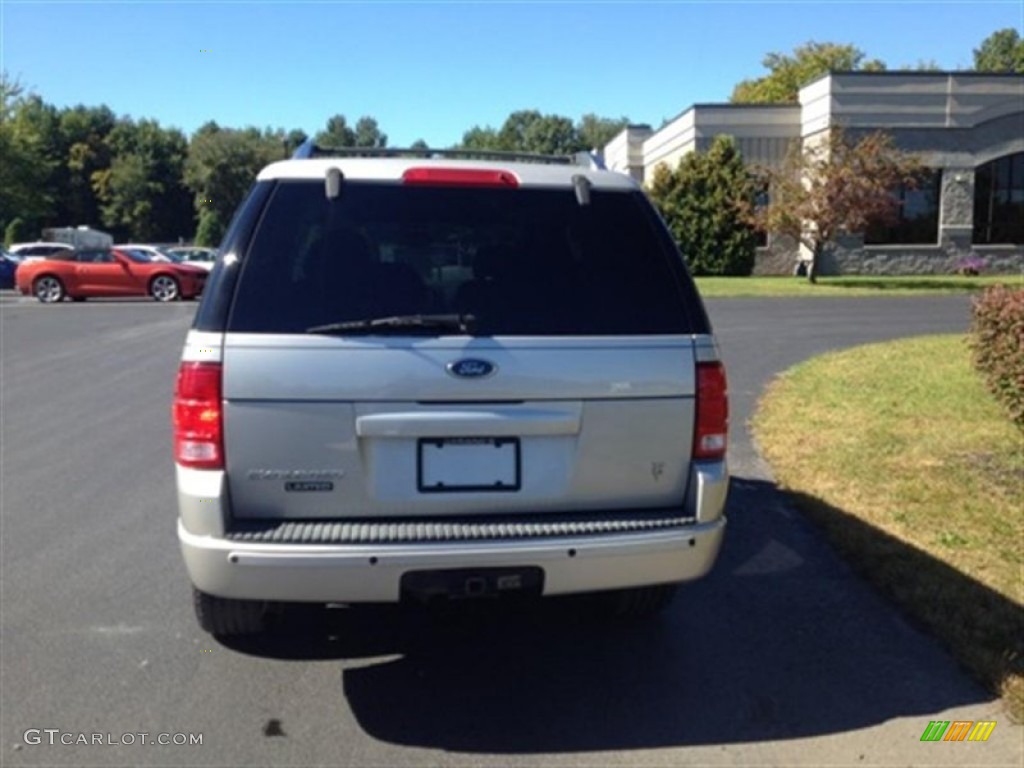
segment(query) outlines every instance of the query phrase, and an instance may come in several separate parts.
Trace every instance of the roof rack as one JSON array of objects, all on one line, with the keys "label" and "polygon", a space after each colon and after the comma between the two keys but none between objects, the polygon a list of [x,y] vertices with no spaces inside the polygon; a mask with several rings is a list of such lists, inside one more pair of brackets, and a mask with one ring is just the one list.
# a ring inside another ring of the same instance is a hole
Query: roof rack
[{"label": "roof rack", "polygon": [[328,147],[319,145],[311,138],[298,147],[292,155],[292,159],[306,159],[328,157],[386,158],[393,157],[474,159],[493,160],[512,162],[528,162],[553,165],[573,165],[587,167],[597,170],[605,170],[603,159],[599,152],[580,152],[570,155],[551,155],[493,150],[459,149],[347,147]]}]

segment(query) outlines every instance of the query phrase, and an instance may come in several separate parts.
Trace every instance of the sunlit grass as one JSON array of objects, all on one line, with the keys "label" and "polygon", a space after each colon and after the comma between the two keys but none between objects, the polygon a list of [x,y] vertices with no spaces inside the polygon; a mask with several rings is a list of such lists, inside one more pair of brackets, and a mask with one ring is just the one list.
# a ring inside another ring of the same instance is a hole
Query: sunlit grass
[{"label": "sunlit grass", "polygon": [[703,297],[763,297],[786,296],[900,296],[953,294],[974,292],[995,284],[1024,285],[1024,275],[988,276],[973,277],[951,276],[922,276],[900,277],[864,276],[822,277],[817,284],[810,284],[806,278],[790,277],[699,277],[695,280]]}]

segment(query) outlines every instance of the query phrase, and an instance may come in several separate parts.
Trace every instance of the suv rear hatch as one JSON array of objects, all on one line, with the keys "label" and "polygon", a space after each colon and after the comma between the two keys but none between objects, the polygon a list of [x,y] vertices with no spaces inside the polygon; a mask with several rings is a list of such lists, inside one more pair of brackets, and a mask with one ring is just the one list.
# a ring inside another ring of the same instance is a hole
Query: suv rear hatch
[{"label": "suv rear hatch", "polygon": [[325,195],[323,180],[281,180],[274,183],[241,269],[228,317],[223,352],[224,441],[232,516],[239,520],[374,520],[498,514],[681,507],[686,491],[695,423],[695,335],[708,333],[706,318],[677,253],[642,192],[594,188],[582,199],[573,186],[521,187],[514,174],[502,172],[487,182],[469,175],[447,183],[344,181],[336,198]]}]

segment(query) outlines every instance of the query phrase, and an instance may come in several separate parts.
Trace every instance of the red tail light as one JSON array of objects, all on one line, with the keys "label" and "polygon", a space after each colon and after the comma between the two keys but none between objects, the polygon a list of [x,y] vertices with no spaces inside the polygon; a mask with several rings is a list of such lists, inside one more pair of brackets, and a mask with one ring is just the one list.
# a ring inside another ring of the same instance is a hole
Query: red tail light
[{"label": "red tail light", "polygon": [[488,170],[449,168],[415,167],[406,170],[402,177],[404,184],[416,184],[442,186],[501,187],[518,187],[518,179],[512,172],[501,170]]},{"label": "red tail light", "polygon": [[174,455],[176,462],[185,467],[208,469],[220,469],[224,467],[222,395],[222,367],[220,363],[204,362],[183,362],[179,368],[173,405]]},{"label": "red tail light", "polygon": [[697,363],[696,426],[693,451],[693,459],[722,459],[725,455],[727,446],[728,416],[727,382],[724,366],[719,362]]}]

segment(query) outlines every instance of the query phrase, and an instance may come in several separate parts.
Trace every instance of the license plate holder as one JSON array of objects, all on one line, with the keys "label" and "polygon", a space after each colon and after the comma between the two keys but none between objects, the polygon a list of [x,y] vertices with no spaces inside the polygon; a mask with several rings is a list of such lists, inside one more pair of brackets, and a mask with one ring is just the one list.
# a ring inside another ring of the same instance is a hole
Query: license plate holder
[{"label": "license plate holder", "polygon": [[450,438],[420,438],[417,442],[417,489],[422,493],[483,492],[515,492],[521,489],[521,457],[520,440],[516,437],[488,437]]}]

